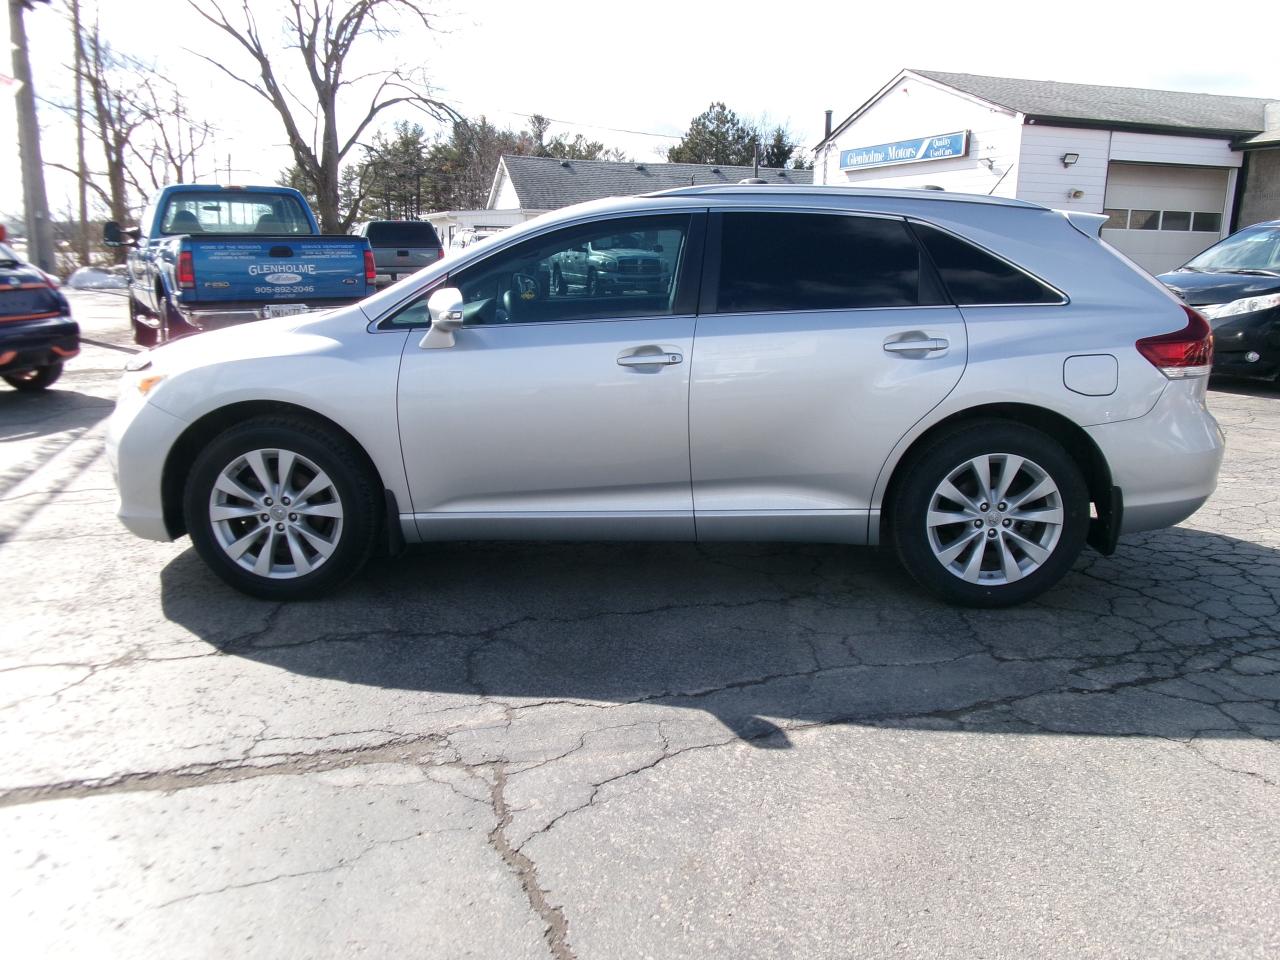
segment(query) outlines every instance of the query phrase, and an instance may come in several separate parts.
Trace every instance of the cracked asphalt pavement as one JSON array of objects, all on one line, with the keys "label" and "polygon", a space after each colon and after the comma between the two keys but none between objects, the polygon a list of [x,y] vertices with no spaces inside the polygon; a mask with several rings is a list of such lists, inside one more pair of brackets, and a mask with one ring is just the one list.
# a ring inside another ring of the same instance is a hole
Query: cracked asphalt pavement
[{"label": "cracked asphalt pavement", "polygon": [[936,604],[877,551],[811,545],[443,544],[381,561],[328,601],[286,607],[242,597],[212,578],[185,540],[165,545],[136,540],[119,527],[101,438],[128,345],[122,301],[97,293],[74,296],[86,349],[46,396],[0,392],[0,584],[5,604],[0,651],[0,921],[11,957],[343,957],[626,958],[1277,957],[1280,946],[1280,392],[1217,384],[1210,405],[1228,432],[1228,454],[1216,497],[1180,528],[1127,538],[1110,559],[1087,552],[1059,588],[1019,610],[965,611]]}]

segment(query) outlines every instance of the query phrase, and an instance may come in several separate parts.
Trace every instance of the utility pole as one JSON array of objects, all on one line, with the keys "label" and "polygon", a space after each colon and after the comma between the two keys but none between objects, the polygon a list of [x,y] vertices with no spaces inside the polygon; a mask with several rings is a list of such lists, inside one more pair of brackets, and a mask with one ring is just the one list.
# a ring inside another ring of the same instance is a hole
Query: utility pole
[{"label": "utility pole", "polygon": [[79,266],[89,265],[89,246],[87,200],[87,174],[85,156],[83,83],[83,56],[80,0],[71,0],[74,38],[75,99],[76,113],[79,228],[77,237]]},{"label": "utility pole", "polygon": [[24,12],[33,8],[35,2],[47,2],[47,0],[8,0],[14,76],[19,84],[17,95],[18,133],[21,163],[29,260],[44,271],[53,272],[55,268],[51,226],[44,183],[35,100],[24,22]]}]

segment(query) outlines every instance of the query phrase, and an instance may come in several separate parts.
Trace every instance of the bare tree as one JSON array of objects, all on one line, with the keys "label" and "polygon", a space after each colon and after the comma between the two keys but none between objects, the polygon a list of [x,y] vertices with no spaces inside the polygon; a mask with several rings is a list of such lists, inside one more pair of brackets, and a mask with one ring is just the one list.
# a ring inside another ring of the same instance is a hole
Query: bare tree
[{"label": "bare tree", "polygon": [[137,162],[130,165],[132,185],[144,196],[170,183],[184,183],[194,181],[197,172],[196,165],[213,132],[213,128],[208,122],[193,119],[181,92],[171,83],[153,74],[141,77],[135,98],[142,103],[150,121],[145,131],[146,136],[129,143],[130,151]]},{"label": "bare tree", "polygon": [[[305,101],[288,91],[259,28],[250,0],[240,0],[234,23],[217,0],[188,0],[188,4],[203,18],[236,41],[253,60],[258,77],[249,80],[211,57],[196,54],[265,99],[279,115],[294,157],[297,174],[312,185],[323,230],[343,233],[351,224],[355,209],[343,216],[340,200],[342,162],[379,113],[399,105],[416,108],[437,120],[457,120],[456,110],[430,96],[423,69],[396,65],[352,76],[346,74],[347,59],[363,37],[380,42],[398,35],[398,23],[432,30],[424,0],[353,0],[340,6],[333,0],[277,0],[276,6],[286,14],[287,49],[297,50],[315,95]],[[361,84],[372,90],[362,117],[344,127],[338,116],[339,94]],[[311,138],[303,133],[308,120],[314,129]],[[260,15],[264,3],[252,0]]]}]

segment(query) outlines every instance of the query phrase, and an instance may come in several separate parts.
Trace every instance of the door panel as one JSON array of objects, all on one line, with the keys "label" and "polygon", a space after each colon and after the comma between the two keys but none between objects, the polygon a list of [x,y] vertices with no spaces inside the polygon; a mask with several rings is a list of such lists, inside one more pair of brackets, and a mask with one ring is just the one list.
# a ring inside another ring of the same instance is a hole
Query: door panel
[{"label": "door panel", "polygon": [[[546,536],[575,536],[568,528],[576,517],[600,531],[599,514],[668,514],[675,519],[656,536],[692,537],[687,420],[688,380],[694,321],[692,316],[483,326],[460,330],[451,349],[421,350],[416,336],[409,338],[401,364],[399,421],[414,510],[424,534],[433,517],[474,536],[485,518],[518,522],[522,518],[494,514],[547,514],[538,525]],[[516,534],[505,521],[502,535]],[[652,354],[653,363],[634,363]]]},{"label": "door panel", "polygon": [[[958,381],[966,361],[964,322],[955,306],[813,312],[718,315],[699,319],[690,398],[691,467],[700,538],[713,527],[703,523],[705,512],[867,511],[878,472],[891,448],[914,423],[945,397]],[[905,340],[946,340],[942,350],[890,352],[884,344]],[[813,527],[796,515],[798,526]]]},{"label": "door panel", "polygon": [[743,210],[712,215],[690,390],[691,467],[699,539],[797,539],[860,542],[866,539],[869,508],[877,474],[894,444],[956,385],[965,366],[967,349],[964,319],[947,298],[929,262],[902,218],[853,213]]}]

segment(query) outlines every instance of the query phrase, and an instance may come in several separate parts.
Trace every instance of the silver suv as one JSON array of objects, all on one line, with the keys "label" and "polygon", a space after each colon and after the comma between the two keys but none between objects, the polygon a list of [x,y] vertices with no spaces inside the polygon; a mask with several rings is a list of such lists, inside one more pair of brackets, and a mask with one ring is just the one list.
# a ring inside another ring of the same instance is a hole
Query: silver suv
[{"label": "silver suv", "polygon": [[[923,191],[749,186],[691,188],[567,208],[456,254],[349,309],[202,334],[133,359],[108,433],[125,525],[143,537],[165,540],[187,533],[215,573],[246,592],[275,599],[322,595],[378,552],[409,542],[467,539],[791,540],[889,545],[918,582],[951,602],[1001,607],[1034,597],[1064,577],[1087,542],[1105,554],[1123,534],[1175,524],[1193,513],[1214,490],[1224,439],[1204,403],[1212,340],[1204,319],[1098,239],[1103,216],[1060,213],[1026,202]],[[670,282],[657,287],[550,285],[555,264],[622,235],[669,264]]]}]

